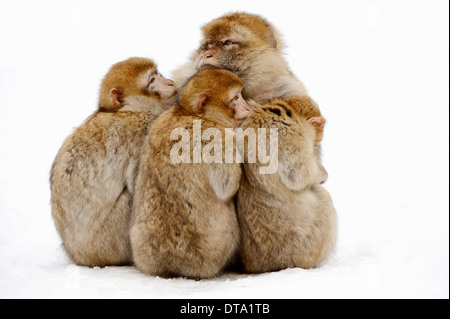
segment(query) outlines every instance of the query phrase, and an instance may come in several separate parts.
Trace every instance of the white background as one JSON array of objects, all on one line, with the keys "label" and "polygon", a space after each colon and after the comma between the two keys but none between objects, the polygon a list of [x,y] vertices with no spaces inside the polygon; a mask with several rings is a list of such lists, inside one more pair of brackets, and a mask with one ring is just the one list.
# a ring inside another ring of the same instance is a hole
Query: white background
[{"label": "white background", "polygon": [[[51,297],[234,298],[449,298],[449,4],[447,0],[417,1],[334,0],[306,1],[233,1],[136,1],[46,1],[0,0],[0,298],[27,297]],[[69,133],[95,110],[100,81],[112,64],[131,56],[151,57],[157,61],[161,72],[166,75],[184,62],[200,42],[200,27],[212,19],[233,10],[249,11],[267,17],[284,36],[287,45],[286,56],[292,70],[304,83],[328,120],[323,147],[325,165],[330,175],[327,185],[339,214],[339,241],[335,255],[320,268],[312,270],[293,269],[260,275],[225,274],[210,280],[163,279],[146,276],[133,267],[109,267],[102,270],[73,266],[64,255],[51,218],[49,183],[49,171],[58,150]]]}]

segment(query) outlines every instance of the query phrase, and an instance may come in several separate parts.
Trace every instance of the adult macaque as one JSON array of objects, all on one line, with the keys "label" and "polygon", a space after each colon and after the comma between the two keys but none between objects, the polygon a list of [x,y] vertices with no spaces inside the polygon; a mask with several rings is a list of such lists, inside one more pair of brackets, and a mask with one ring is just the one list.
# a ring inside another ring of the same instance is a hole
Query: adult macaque
[{"label": "adult macaque", "polygon": [[[289,100],[276,99],[270,104],[255,107],[246,121],[242,124],[242,128],[277,128],[279,137],[278,142],[278,172],[274,174],[261,174],[260,168],[265,165],[259,162],[251,163],[247,160],[244,165],[244,175],[237,196],[237,212],[241,234],[240,254],[245,270],[252,273],[266,272],[295,267],[306,268],[316,267],[331,253],[335,245],[337,230],[337,217],[330,195],[320,184],[324,183],[328,176],[320,161],[319,145],[322,138],[324,120],[314,102],[306,97]],[[254,147],[249,143],[245,148],[245,155],[261,152],[273,146],[268,144]]]},{"label": "adult macaque", "polygon": [[[241,94],[243,85],[240,79],[229,71],[218,69],[204,69],[194,76],[180,92],[177,105],[164,112],[151,126],[145,145],[136,184],[136,191],[134,199],[132,225],[130,232],[131,244],[134,262],[143,272],[156,276],[181,276],[191,278],[209,278],[216,275],[233,260],[239,244],[239,228],[236,216],[234,197],[238,189],[241,177],[241,165],[235,162],[223,163],[224,154],[228,151],[223,139],[227,128],[232,129],[248,116],[251,110]],[[210,157],[210,150],[214,150],[214,160],[205,161],[205,156]],[[196,158],[196,150],[203,150],[203,157]],[[183,160],[180,160],[179,150],[186,153]],[[233,142],[231,152],[235,152]]]},{"label": "adult macaque", "polygon": [[141,58],[131,58],[112,66],[102,82],[98,110],[93,114],[66,139],[55,160],[51,172],[51,196],[52,216],[66,252],[73,262],[79,265],[91,266],[123,265],[132,263],[129,239],[129,228],[131,209],[131,201],[141,150],[149,122],[174,102],[176,94],[174,82],[164,78],[158,73],[156,65],[152,60]]},{"label": "adult macaque", "polygon": [[193,75],[205,65],[210,65],[230,70],[240,77],[245,85],[243,95],[245,99],[251,99],[259,103],[264,104],[274,98],[285,98],[295,96],[307,96],[306,90],[303,85],[293,74],[289,69],[288,65],[283,56],[284,44],[278,31],[268,22],[259,16],[245,13],[231,13],[214,20],[202,27],[203,38],[200,47],[192,55],[187,63],[173,72],[172,77],[179,86],[183,85]]}]

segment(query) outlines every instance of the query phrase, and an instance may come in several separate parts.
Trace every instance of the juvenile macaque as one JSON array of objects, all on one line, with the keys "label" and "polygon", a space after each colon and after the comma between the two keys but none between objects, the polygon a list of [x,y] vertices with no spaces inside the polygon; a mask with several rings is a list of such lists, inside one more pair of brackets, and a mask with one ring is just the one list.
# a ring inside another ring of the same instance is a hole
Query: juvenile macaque
[{"label": "juvenile macaque", "polygon": [[[277,105],[282,108],[286,111],[287,115],[291,115],[293,111],[296,112],[298,116],[302,118],[307,120],[315,129],[315,134],[314,145],[316,151],[320,151],[320,143],[323,138],[324,129],[326,122],[325,118],[323,118],[318,106],[311,98],[307,97],[290,97],[292,98],[279,99],[275,99],[270,102],[271,105]],[[319,155],[319,159],[320,161],[320,152]]]},{"label": "juvenile macaque", "polygon": [[[325,122],[314,102],[306,97],[289,100],[277,99],[263,106],[255,106],[251,114],[243,124],[242,128],[278,128],[278,171],[274,174],[261,174],[260,168],[265,165],[261,162],[249,163],[247,158],[244,167],[244,175],[237,196],[237,212],[241,234],[240,254],[245,270],[252,273],[266,272],[296,267],[309,268],[318,266],[332,251],[335,245],[337,230],[337,216],[329,193],[320,185],[327,180],[327,173],[321,164],[319,148]],[[249,143],[245,148],[245,155],[262,152],[263,146],[267,149],[274,146],[267,144],[254,147]]]},{"label": "juvenile macaque", "polygon": [[232,129],[248,116],[251,110],[241,94],[243,85],[240,79],[229,71],[218,69],[204,69],[193,77],[181,91],[176,105],[163,113],[152,125],[145,143],[138,176],[136,182],[132,222],[130,233],[133,261],[143,272],[156,276],[181,276],[191,278],[209,278],[218,274],[235,256],[239,241],[239,228],[235,210],[234,197],[238,189],[241,177],[241,166],[234,161],[227,163],[224,159],[231,146],[232,155],[236,149],[234,143],[226,145],[224,135],[234,134]]},{"label": "juvenile macaque", "polygon": [[175,101],[176,91],[173,81],[164,78],[158,73],[156,65],[152,60],[141,58],[131,58],[112,66],[102,82],[98,110],[93,114],[66,139],[56,158],[51,171],[51,198],[52,214],[57,230],[61,237],[66,252],[73,262],[79,265],[91,266],[124,265],[132,262],[129,238],[129,228],[131,209],[131,200],[142,146],[149,122]]},{"label": "juvenile macaque", "polygon": [[202,27],[203,38],[200,47],[192,55],[187,63],[173,72],[172,77],[178,85],[182,85],[194,74],[205,65],[210,65],[230,70],[239,76],[245,85],[243,95],[245,99],[251,99],[259,103],[264,104],[274,98],[285,98],[295,96],[307,96],[306,91],[302,83],[291,72],[283,56],[284,44],[278,31],[266,20],[256,15],[241,13],[231,13],[214,20]]}]

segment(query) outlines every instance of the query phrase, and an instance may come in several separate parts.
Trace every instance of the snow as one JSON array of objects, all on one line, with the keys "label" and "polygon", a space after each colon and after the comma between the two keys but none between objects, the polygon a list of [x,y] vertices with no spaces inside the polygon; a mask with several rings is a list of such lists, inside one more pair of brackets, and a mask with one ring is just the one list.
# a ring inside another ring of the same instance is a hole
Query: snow
[{"label": "snow", "polygon": [[[379,1],[375,0],[307,1],[194,1],[166,1],[29,1],[19,0],[0,2],[0,150],[0,298],[449,298],[449,26],[449,5],[447,1]],[[287,43],[286,56],[294,73],[302,80],[328,120],[323,145],[325,166],[330,176],[326,186],[333,198],[339,215],[339,239],[335,254],[319,268],[310,270],[292,269],[257,275],[226,273],[210,280],[164,279],[145,275],[134,267],[85,268],[72,265],[63,252],[50,215],[49,171],[55,156],[67,135],[95,109],[100,80],[112,64],[131,56],[145,56],[155,58],[165,76],[185,61],[200,39],[199,27],[211,19],[233,10],[253,12],[267,17],[282,33]]]}]

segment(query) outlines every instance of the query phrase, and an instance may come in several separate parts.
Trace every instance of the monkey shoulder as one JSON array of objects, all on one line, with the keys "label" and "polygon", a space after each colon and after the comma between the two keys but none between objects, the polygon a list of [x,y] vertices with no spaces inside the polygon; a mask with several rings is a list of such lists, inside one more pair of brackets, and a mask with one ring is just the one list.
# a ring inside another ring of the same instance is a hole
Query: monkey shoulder
[{"label": "monkey shoulder", "polygon": [[106,112],[96,112],[86,120],[83,124],[76,128],[72,134],[67,138],[60,152],[69,152],[75,157],[84,158],[105,155],[109,152],[116,153],[118,149],[123,147],[129,144],[133,145],[142,140],[146,132],[148,123],[152,119],[147,114],[135,112],[114,113]]},{"label": "monkey shoulder", "polygon": [[171,141],[170,137],[172,131],[178,128],[183,129],[186,125],[182,115],[177,107],[173,106],[162,113],[153,120],[149,125],[148,132],[148,136],[146,142],[146,148],[157,148],[159,151],[163,146]]},{"label": "monkey shoulder", "polygon": [[158,116],[154,120],[151,125],[151,130],[154,132],[164,131],[176,125],[183,116],[183,113],[178,106],[175,105],[164,111]]},{"label": "monkey shoulder", "polygon": [[98,113],[96,120],[101,123],[106,123],[106,128],[116,126],[128,126],[133,128],[134,130],[141,127],[146,127],[148,123],[156,117],[153,115],[145,112],[127,111],[121,111],[117,112],[110,112]]},{"label": "monkey shoulder", "polygon": [[95,130],[101,130],[106,134],[108,138],[116,138],[131,142],[136,137],[145,133],[149,124],[154,117],[144,112],[134,112],[128,111],[126,112],[104,113],[99,113],[92,123],[92,128]]}]

